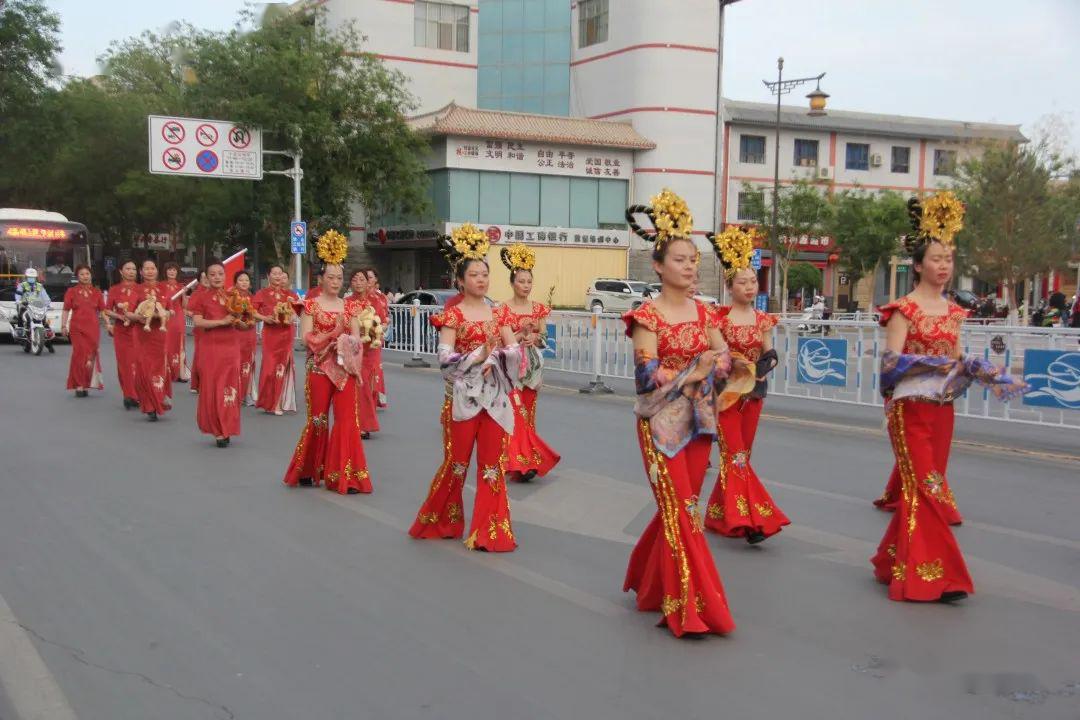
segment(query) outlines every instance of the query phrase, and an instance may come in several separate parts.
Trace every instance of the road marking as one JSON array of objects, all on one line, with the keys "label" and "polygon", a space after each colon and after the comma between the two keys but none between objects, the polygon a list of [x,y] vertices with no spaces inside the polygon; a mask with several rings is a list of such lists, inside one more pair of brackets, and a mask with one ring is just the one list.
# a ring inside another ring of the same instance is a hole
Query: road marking
[{"label": "road marking", "polygon": [[[436,541],[435,545],[450,551],[457,557],[473,562],[588,610],[609,617],[622,617],[630,613],[630,609],[531,570],[525,568],[493,553],[482,553],[466,549],[460,541]],[[407,533],[410,525],[395,516],[378,509],[356,502],[355,496],[341,495],[335,492],[322,491],[316,494],[322,499],[366,517],[403,533]]]},{"label": "road marking", "polygon": [[55,678],[48,669],[25,629],[18,621],[4,599],[0,596],[0,680],[19,720],[76,720],[76,716]]},{"label": "road marking", "polygon": [[[1061,537],[1051,536],[965,519],[964,526],[1020,539],[1044,543],[1068,548],[1080,551],[1080,542]],[[769,480],[768,485],[775,487],[782,488],[870,508],[870,501],[864,498],[822,490],[815,488]]]}]

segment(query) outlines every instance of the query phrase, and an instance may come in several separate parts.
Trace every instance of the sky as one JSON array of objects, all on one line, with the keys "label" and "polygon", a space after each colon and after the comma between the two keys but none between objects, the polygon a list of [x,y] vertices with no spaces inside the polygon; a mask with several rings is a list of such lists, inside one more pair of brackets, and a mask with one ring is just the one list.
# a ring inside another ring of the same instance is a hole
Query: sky
[{"label": "sky", "polygon": [[[1080,0],[740,0],[726,11],[723,93],[729,98],[766,102],[771,98],[760,80],[775,78],[777,56],[785,57],[785,75],[800,77],[828,73],[822,83],[833,108],[969,121],[1020,124],[1030,138],[1046,116],[1055,115],[1066,124],[1069,150],[1080,149]],[[95,75],[97,58],[113,41],[136,35],[146,29],[160,31],[179,19],[210,30],[231,28],[245,0],[185,0],[179,3],[157,0],[46,0],[62,19],[62,64],[66,74]],[[612,12],[617,11],[619,0],[611,0]]]}]

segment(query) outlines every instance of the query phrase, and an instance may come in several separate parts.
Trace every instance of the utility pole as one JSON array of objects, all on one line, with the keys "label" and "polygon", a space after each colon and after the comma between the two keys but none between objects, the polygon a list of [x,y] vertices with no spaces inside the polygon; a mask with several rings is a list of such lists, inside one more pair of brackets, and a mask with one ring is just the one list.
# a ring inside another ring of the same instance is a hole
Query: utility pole
[{"label": "utility pole", "polygon": [[[286,151],[264,150],[264,154],[279,155],[290,157],[293,161],[293,167],[288,170],[264,170],[265,174],[281,175],[292,178],[294,186],[294,204],[293,221],[302,221],[301,210],[301,181],[304,175],[300,165],[302,151]],[[301,279],[302,265],[301,253],[294,253],[295,288],[299,291],[303,289],[303,283]]]}]

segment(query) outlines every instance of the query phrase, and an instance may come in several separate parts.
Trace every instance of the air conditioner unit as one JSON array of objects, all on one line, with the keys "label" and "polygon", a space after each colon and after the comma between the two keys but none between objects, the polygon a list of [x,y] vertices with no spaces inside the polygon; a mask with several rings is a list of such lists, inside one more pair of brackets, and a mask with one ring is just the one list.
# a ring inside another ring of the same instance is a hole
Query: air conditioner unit
[{"label": "air conditioner unit", "polygon": [[874,167],[880,167],[882,164],[882,154],[875,153],[870,155],[870,165]]},{"label": "air conditioner unit", "polygon": [[817,169],[817,178],[822,179],[831,180],[833,177],[833,167],[822,167]]}]

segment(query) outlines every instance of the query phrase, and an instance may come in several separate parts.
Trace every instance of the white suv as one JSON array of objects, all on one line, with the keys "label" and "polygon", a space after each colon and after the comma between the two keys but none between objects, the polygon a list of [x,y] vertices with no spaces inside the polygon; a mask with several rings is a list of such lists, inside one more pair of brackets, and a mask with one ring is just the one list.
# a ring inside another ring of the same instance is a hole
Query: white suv
[{"label": "white suv", "polygon": [[606,278],[598,278],[586,289],[585,305],[587,309],[594,311],[598,308],[601,312],[623,312],[635,309],[647,300],[649,293],[648,285],[643,282],[622,279]]}]

